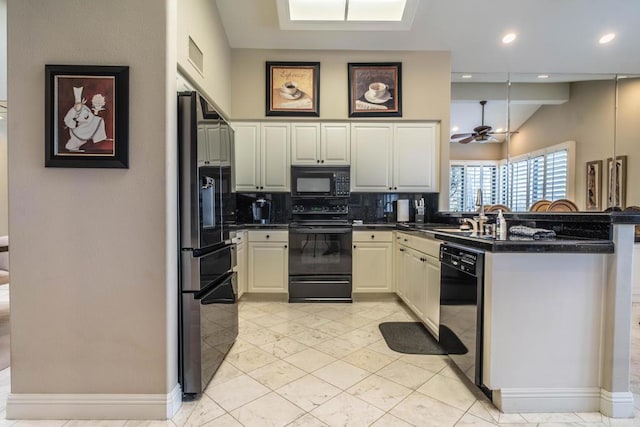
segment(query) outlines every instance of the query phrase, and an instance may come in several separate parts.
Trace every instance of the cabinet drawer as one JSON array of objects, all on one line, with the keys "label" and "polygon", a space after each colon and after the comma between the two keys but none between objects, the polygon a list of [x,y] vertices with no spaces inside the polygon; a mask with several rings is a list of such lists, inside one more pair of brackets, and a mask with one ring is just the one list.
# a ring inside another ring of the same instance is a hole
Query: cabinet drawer
[{"label": "cabinet drawer", "polygon": [[353,231],[353,242],[392,242],[392,231]]},{"label": "cabinet drawer", "polygon": [[426,236],[424,237],[420,237],[404,233],[397,233],[396,239],[397,243],[402,245],[407,246],[415,250],[426,254],[439,259],[439,249],[442,242],[439,240],[433,239]]},{"label": "cabinet drawer", "polygon": [[251,242],[288,242],[288,230],[252,230],[248,232],[248,240]]}]

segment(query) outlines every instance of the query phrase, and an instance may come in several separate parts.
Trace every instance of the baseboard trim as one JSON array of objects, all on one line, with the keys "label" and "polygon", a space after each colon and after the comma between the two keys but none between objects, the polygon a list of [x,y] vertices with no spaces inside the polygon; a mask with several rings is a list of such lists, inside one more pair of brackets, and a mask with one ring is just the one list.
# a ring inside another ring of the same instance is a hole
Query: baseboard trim
[{"label": "baseboard trim", "polygon": [[173,390],[166,394],[34,394],[10,393],[7,399],[6,419],[105,419],[160,420],[172,418],[180,407],[182,402],[181,386],[177,383]]},{"label": "baseboard trim", "polygon": [[596,412],[600,410],[600,401],[601,397],[600,388],[513,388],[509,389],[502,389],[493,391],[493,402],[503,413],[560,412]]},{"label": "baseboard trim", "polygon": [[604,415],[613,418],[634,418],[634,405],[633,394],[630,392],[610,392],[601,388],[600,399],[600,412]]}]

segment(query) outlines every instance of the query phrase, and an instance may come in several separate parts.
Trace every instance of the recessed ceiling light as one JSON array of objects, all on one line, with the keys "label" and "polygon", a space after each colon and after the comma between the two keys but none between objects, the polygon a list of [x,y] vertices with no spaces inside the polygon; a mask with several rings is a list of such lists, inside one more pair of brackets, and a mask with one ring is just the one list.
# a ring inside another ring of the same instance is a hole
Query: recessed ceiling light
[{"label": "recessed ceiling light", "polygon": [[508,44],[513,42],[516,38],[518,36],[514,33],[509,33],[504,36],[503,35],[502,41],[504,44]]},{"label": "recessed ceiling light", "polygon": [[455,132],[459,130],[459,127],[457,126],[453,126],[451,129],[452,132]]},{"label": "recessed ceiling light", "polygon": [[472,78],[472,75],[470,74],[463,74],[461,77],[464,79],[468,79]]},{"label": "recessed ceiling light", "polygon": [[601,44],[605,44],[610,42],[616,37],[615,33],[609,33],[604,35],[599,39],[599,43]]},{"label": "recessed ceiling light", "polygon": [[536,77],[539,79],[545,79],[549,78],[549,75],[545,74],[541,74]]}]

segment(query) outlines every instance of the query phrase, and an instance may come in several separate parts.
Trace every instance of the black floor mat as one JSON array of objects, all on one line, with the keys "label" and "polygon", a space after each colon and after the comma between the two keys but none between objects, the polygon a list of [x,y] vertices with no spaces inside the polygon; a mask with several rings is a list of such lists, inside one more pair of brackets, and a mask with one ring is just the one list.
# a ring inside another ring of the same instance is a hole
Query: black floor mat
[{"label": "black floor mat", "polygon": [[436,341],[434,337],[430,334],[422,324],[418,322],[386,322],[380,324],[379,328],[389,348],[397,352],[409,354],[443,355],[450,354],[466,354],[468,351],[466,347],[452,331],[445,326],[440,325],[440,342]]}]

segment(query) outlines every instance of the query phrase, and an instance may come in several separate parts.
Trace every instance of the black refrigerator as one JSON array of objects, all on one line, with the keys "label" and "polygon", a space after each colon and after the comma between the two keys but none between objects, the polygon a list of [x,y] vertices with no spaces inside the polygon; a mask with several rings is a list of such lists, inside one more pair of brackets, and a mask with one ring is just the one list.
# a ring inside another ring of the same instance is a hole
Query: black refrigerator
[{"label": "black refrigerator", "polygon": [[236,339],[238,332],[238,317],[235,245],[231,243],[229,236],[230,225],[234,223],[235,208],[231,182],[231,160],[227,154],[232,153],[233,131],[209,103],[196,92],[178,93],[178,152],[179,160],[178,173],[179,207],[178,215],[179,265],[179,377],[184,398],[188,400],[199,396],[204,390]]}]

